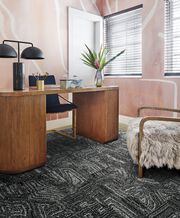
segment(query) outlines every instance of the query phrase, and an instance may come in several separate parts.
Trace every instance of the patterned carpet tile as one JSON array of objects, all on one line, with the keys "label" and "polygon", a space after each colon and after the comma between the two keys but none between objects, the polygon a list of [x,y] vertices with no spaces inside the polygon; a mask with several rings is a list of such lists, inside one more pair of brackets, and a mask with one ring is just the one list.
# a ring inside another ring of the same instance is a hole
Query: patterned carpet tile
[{"label": "patterned carpet tile", "polygon": [[91,140],[80,137],[75,141],[63,137],[52,133],[48,135],[48,160],[46,165],[40,168],[23,174],[15,175],[0,175],[0,218],[9,217],[29,217],[42,218],[46,217],[79,218],[138,218],[148,217],[150,218],[157,217],[162,218],[171,217],[173,218],[180,217],[180,172],[176,170],[169,170],[166,168],[159,169],[153,168],[146,171],[144,178],[140,179],[136,177],[136,167],[129,156],[126,144],[126,134],[122,132],[117,141],[102,145]]}]

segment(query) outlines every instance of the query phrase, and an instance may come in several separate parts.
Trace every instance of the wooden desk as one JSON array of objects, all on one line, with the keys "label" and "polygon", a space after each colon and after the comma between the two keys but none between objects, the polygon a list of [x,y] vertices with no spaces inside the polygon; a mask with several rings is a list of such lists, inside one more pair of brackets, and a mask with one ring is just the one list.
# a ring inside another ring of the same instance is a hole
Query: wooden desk
[{"label": "wooden desk", "polygon": [[81,135],[103,143],[114,140],[118,138],[118,123],[119,91],[118,87],[102,87],[100,88],[87,88],[69,89],[47,88],[43,91],[38,91],[35,89],[29,89],[21,91],[4,90],[0,90],[0,123],[1,127],[0,134],[0,173],[19,173],[36,168],[45,164],[46,160],[46,94],[65,93],[73,93],[73,102],[78,106],[77,115],[77,133]]}]

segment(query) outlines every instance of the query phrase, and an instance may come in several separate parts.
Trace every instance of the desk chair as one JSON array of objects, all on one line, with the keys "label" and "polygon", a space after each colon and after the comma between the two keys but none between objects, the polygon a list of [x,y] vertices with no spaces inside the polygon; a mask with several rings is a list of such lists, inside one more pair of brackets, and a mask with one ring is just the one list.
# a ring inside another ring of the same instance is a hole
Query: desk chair
[{"label": "desk chair", "polygon": [[[77,106],[60,95],[56,94],[48,94],[50,95],[46,95],[46,113],[60,113],[70,111],[72,111],[73,115],[72,126],[73,134],[71,137],[70,135],[63,132],[64,131],[58,132],[54,130],[57,133],[70,138],[76,139],[76,120],[77,110]],[[45,80],[45,85],[55,85],[56,83],[54,75],[48,75]],[[29,76],[29,86],[36,86],[36,78],[33,76]],[[60,103],[59,97],[65,100],[68,103],[62,104]],[[43,80],[43,76],[39,78]]]}]

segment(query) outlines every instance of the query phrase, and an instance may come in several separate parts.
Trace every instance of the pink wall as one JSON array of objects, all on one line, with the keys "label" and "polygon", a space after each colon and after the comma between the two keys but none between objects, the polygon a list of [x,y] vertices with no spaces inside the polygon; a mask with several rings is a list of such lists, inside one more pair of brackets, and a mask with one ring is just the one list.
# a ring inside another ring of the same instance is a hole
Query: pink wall
[{"label": "pink wall", "polygon": [[[29,74],[40,72],[47,72],[55,75],[57,81],[68,73],[67,57],[68,39],[67,25],[68,12],[67,14],[68,6],[96,14],[100,14],[95,2],[90,0],[37,0],[20,0],[16,1],[8,0],[2,0],[0,3],[0,44],[5,39],[10,39],[28,41],[33,42],[35,46],[40,48],[44,51],[45,60],[39,61],[30,61],[22,60],[25,64],[26,72],[26,87],[28,83],[27,79]],[[18,61],[15,59],[0,59],[0,89],[8,88],[12,88],[12,63]],[[56,119],[67,116],[67,114],[55,114],[47,116],[48,120]]]},{"label": "pink wall", "polygon": [[[164,41],[163,37],[164,25],[164,0],[88,0],[68,0],[64,1],[58,0],[20,0],[16,1],[8,0],[4,0],[0,2],[0,41],[7,39],[13,39],[29,41],[33,42],[35,46],[40,47],[43,51],[46,59],[41,61],[24,61],[26,65],[26,83],[29,74],[37,72],[47,72],[55,74],[57,81],[62,77],[67,74],[67,49],[68,45],[67,36],[67,7],[69,6],[92,13],[105,15],[125,9],[143,3],[143,79],[117,78],[113,79],[109,78],[105,80],[105,84],[118,85],[120,90],[120,113],[124,115],[134,116],[138,106],[144,105],[172,107],[180,107],[179,88],[180,90],[180,79],[167,79],[163,77],[164,55]],[[7,88],[12,87],[12,63],[17,60],[9,59],[0,59],[0,88]],[[55,119],[67,116],[67,114],[60,115],[56,114],[47,117],[50,119]]]},{"label": "pink wall", "polygon": [[121,10],[135,6],[139,4],[143,4],[143,31],[142,35],[143,39],[142,52],[142,71],[143,75],[141,79],[123,78],[110,78],[106,79],[106,84],[111,84],[118,85],[120,90],[120,114],[132,116],[136,115],[137,107],[144,105],[157,106],[172,107],[170,108],[176,107],[180,108],[180,100],[179,96],[180,84],[180,78],[172,79],[168,79],[163,76],[164,66],[164,4],[164,0],[103,0],[99,2],[99,6],[102,13],[104,15],[110,14]]}]

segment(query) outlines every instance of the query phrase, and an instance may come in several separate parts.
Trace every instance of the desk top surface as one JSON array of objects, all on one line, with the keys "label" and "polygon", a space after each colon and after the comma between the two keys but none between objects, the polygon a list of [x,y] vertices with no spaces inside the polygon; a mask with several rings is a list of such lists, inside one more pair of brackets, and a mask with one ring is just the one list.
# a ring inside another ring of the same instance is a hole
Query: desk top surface
[{"label": "desk top surface", "polygon": [[105,91],[117,89],[117,90],[119,89],[118,86],[109,86],[95,87],[91,86],[93,87],[74,88],[63,89],[59,88],[56,86],[45,86],[45,89],[43,90],[37,90],[37,87],[27,88],[21,91],[14,91],[11,89],[0,89],[0,97],[4,97],[9,96],[9,97],[18,96],[38,95],[56,94],[71,93],[77,93],[90,92],[94,92]]}]

